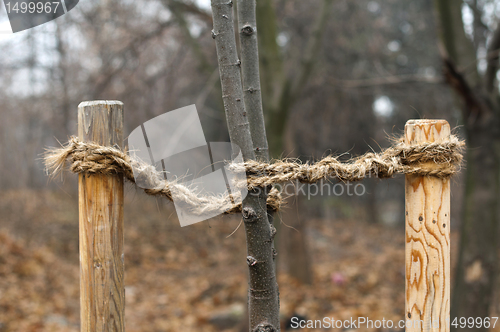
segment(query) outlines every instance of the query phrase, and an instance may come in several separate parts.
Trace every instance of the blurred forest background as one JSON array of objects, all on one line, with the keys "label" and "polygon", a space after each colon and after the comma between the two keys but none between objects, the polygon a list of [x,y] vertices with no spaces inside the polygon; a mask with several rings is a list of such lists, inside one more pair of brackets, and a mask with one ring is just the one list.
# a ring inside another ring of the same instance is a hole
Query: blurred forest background
[{"label": "blurred forest background", "polygon": [[[348,153],[345,158],[389,146],[389,135],[400,135],[407,119],[445,118],[460,137],[467,138],[469,150],[466,167],[452,183],[452,265],[453,269],[452,316],[479,317],[498,316],[498,232],[500,180],[498,55],[500,47],[500,0],[310,0],[256,0],[264,109],[272,156],[313,160],[328,154]],[[47,24],[13,35],[0,35],[0,256],[0,331],[79,331],[78,214],[76,175],[48,181],[41,158],[45,148],[56,146],[76,133],[77,104],[85,100],[119,100],[125,103],[126,134],[154,116],[195,103],[208,141],[229,141],[223,108],[209,1],[177,0],[83,0],[70,13]],[[298,314],[310,319],[362,317],[404,320],[404,178],[387,181],[367,180],[365,196],[290,197],[286,208],[278,215],[278,278],[280,284],[283,330],[289,317]],[[245,235],[241,228],[232,235],[240,220],[239,216],[223,217],[180,229],[172,204],[145,196],[130,185],[126,199],[126,325],[128,331],[245,331],[246,291]]]}]

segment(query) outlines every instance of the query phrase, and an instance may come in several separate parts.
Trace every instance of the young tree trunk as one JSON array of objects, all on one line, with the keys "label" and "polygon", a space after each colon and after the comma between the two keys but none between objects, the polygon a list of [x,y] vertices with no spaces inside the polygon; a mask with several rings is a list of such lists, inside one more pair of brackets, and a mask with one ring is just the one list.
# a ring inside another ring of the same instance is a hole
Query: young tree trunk
[{"label": "young tree trunk", "polygon": [[[278,289],[274,267],[272,245],[274,233],[268,220],[266,207],[267,193],[264,187],[249,191],[248,196],[244,199],[242,212],[246,231],[247,243],[247,261],[249,268],[249,305],[250,331],[280,331]],[[249,122],[245,107],[240,68],[240,62],[237,56],[233,20],[233,12],[232,1],[224,0],[211,0],[214,25],[213,34],[216,44],[224,105],[231,141],[240,147],[245,160],[256,159]]]},{"label": "young tree trunk", "polygon": [[[240,44],[242,79],[245,107],[249,121],[254,150],[257,160],[269,162],[269,151],[263,110],[261,84],[259,66],[258,34],[257,30],[256,9],[256,0],[237,0],[237,16],[239,39]],[[273,213],[269,212],[268,217],[272,232],[276,233],[273,223]],[[242,331],[248,331],[250,322],[247,319],[241,326]],[[276,252],[273,246],[273,260],[275,260]],[[249,311],[247,305],[247,312]]]}]

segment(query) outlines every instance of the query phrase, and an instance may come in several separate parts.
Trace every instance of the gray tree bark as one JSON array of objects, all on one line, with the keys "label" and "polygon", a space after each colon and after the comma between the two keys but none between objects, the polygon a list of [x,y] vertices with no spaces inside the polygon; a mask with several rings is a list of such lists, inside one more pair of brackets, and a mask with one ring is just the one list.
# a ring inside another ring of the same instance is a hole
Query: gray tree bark
[{"label": "gray tree bark", "polygon": [[255,154],[258,160],[269,161],[269,153],[262,102],[259,66],[256,13],[256,0],[238,0],[238,22],[240,38],[242,64],[241,69],[242,69],[244,101],[245,107],[248,113]]},{"label": "gray tree bark", "polygon": [[[247,110],[254,150],[257,159],[265,162],[269,162],[269,152],[262,101],[262,96],[260,76],[259,60],[258,39],[256,15],[256,0],[237,0],[238,27],[239,33],[240,51],[242,63],[241,67],[245,109]],[[273,224],[274,219],[273,213],[268,211],[268,219],[270,224],[272,234],[277,234]],[[249,323],[248,320],[242,327],[244,331],[249,329]],[[273,261],[277,253],[273,246]]]},{"label": "gray tree bark", "polygon": [[[248,196],[244,199],[242,212],[245,226],[247,242],[247,263],[249,267],[249,305],[250,331],[259,332],[280,331],[278,289],[273,259],[272,242],[275,234],[268,220],[266,206],[267,194],[265,188],[258,188],[249,192]],[[252,116],[246,113],[240,68],[241,63],[237,56],[236,43],[234,31],[232,1],[224,0],[211,0],[214,25],[212,36],[215,40],[216,44],[224,105],[231,141],[240,147],[245,160],[256,159],[250,128],[249,117],[253,119],[259,118],[258,112],[252,107]],[[265,137],[255,138],[261,143],[265,141]],[[253,124],[259,126],[258,120]],[[253,135],[259,135],[255,131]]]}]

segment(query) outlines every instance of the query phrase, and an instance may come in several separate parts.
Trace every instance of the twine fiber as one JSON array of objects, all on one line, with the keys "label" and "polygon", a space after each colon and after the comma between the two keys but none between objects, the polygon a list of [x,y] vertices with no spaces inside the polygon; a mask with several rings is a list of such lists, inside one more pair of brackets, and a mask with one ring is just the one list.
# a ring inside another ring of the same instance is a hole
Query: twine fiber
[{"label": "twine fiber", "polygon": [[[238,183],[237,187],[246,186],[250,189],[263,188],[290,181],[297,181],[310,184],[325,179],[335,179],[345,182],[359,181],[367,177],[390,178],[397,174],[411,174],[421,176],[432,176],[444,179],[450,177],[459,171],[463,160],[463,150],[466,144],[453,135],[447,140],[411,145],[404,144],[402,139],[396,140],[394,145],[378,153],[372,152],[353,158],[346,162],[339,161],[338,157],[328,156],[314,163],[303,163],[290,159],[277,160],[271,163],[252,161],[229,165],[230,171],[247,173],[247,183]],[[165,197],[172,202],[174,198],[171,192],[175,191],[176,203],[182,203],[191,214],[200,215],[213,212],[223,212],[227,214],[241,212],[241,204],[233,204],[237,197],[229,195],[221,196],[199,195],[195,190],[177,182],[164,180],[162,172],[158,172],[155,167],[139,160],[134,160],[125,152],[116,147],[107,147],[92,143],[80,141],[77,137],[72,137],[67,144],[59,148],[49,149],[44,156],[47,173],[54,176],[64,170],[67,161],[70,165],[69,170],[75,173],[111,175],[123,174],[129,182],[136,183],[135,172],[138,182],[147,184],[148,189],[144,189],[146,194]],[[278,212],[283,204],[280,192],[273,187],[269,192],[267,201],[268,209]]]}]

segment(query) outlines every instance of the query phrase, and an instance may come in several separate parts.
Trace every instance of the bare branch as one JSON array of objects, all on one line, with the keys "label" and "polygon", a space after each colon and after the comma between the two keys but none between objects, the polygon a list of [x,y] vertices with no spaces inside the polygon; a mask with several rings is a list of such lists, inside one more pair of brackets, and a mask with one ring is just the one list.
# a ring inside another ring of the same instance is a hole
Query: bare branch
[{"label": "bare branch", "polygon": [[206,57],[201,48],[199,41],[194,38],[190,31],[188,27],[188,23],[185,18],[183,11],[195,6],[194,5],[190,6],[181,2],[174,0],[162,0],[162,3],[171,11],[179,25],[180,28],[190,46],[198,59],[200,67],[205,73],[211,73],[214,69],[212,65],[209,64]]},{"label": "bare branch", "polygon": [[422,83],[437,84],[444,83],[443,78],[436,77],[432,77],[421,75],[396,75],[392,76],[380,77],[373,78],[350,80],[346,80],[334,78],[330,78],[336,86],[347,89],[368,87],[377,86],[398,84],[411,83]]},{"label": "bare branch", "polygon": [[475,119],[481,116],[486,111],[492,112],[492,109],[485,99],[480,96],[472,89],[467,81],[462,74],[458,71],[453,62],[447,59],[443,59],[444,65],[444,74],[448,83],[464,101],[466,107],[465,108],[464,120]]},{"label": "bare branch", "polygon": [[473,13],[474,18],[473,22],[474,32],[474,45],[477,50],[480,45],[485,45],[486,41],[485,32],[490,30],[488,26],[482,21],[482,11],[478,7],[478,0],[474,0],[467,3],[471,9]]},{"label": "bare branch", "polygon": [[313,67],[318,55],[318,51],[320,46],[326,25],[332,8],[333,0],[324,0],[323,4],[316,21],[304,54],[299,73],[292,83],[290,93],[290,98],[297,98],[301,88],[306,84],[312,72]]},{"label": "bare branch", "polygon": [[167,28],[171,26],[172,22],[170,21],[159,23],[156,29],[143,35],[139,35],[135,37],[125,46],[116,52],[106,60],[102,66],[104,68],[104,72],[100,72],[99,75],[100,79],[96,78],[92,80],[98,82],[95,86],[92,92],[92,96],[98,96],[108,85],[117,73],[118,74],[126,64],[126,60],[122,61],[121,65],[114,68],[111,65],[112,62],[118,58],[124,56],[127,52],[135,50],[141,45],[158,36]]},{"label": "bare branch", "polygon": [[478,117],[485,111],[491,111],[491,107],[488,106],[482,97],[478,96],[473,87],[479,84],[479,75],[476,69],[466,79],[462,72],[456,68],[474,62],[477,58],[473,47],[465,35],[461,12],[461,1],[434,0],[440,27],[440,51],[444,67],[444,75],[447,81],[450,85],[464,101],[463,117],[465,120]]},{"label": "bare branch", "polygon": [[486,72],[485,77],[485,82],[486,88],[489,93],[493,92],[495,79],[496,79],[496,74],[498,70],[499,64],[499,58],[498,51],[500,48],[500,23],[497,28],[494,32],[488,50],[488,54],[493,54],[495,55],[488,58],[488,63]]},{"label": "bare branch", "polygon": [[[283,56],[277,41],[278,34],[277,23],[277,19],[275,11],[275,0],[258,0],[256,9],[257,13],[257,23],[260,30],[266,32],[260,35],[258,39],[260,48],[259,54],[261,69],[261,80],[263,104],[266,108],[266,112],[269,114],[276,112],[280,106],[281,98],[286,81],[286,77],[284,69]],[[274,133],[269,132],[269,136],[273,137]],[[277,152],[270,149],[273,153]]]},{"label": "bare branch", "polygon": [[180,10],[187,13],[194,14],[208,25],[210,26],[213,24],[212,15],[208,12],[202,9],[195,4],[193,3],[189,3],[181,1],[176,1],[178,5]]},{"label": "bare branch", "polygon": [[240,37],[242,64],[243,89],[244,95],[244,101],[250,125],[255,154],[258,160],[267,161],[269,160],[268,142],[266,133],[263,109],[259,69],[258,43],[257,36],[256,7],[256,0],[238,0],[238,25]]},{"label": "bare branch", "polygon": [[217,52],[222,89],[222,93],[230,137],[232,142],[240,147],[244,158],[251,160],[255,158],[251,137],[250,130],[236,130],[237,127],[249,126],[244,103],[240,67],[240,61],[237,55],[232,14],[232,1],[228,0],[212,0],[212,4],[214,23],[213,36],[215,40]]}]

